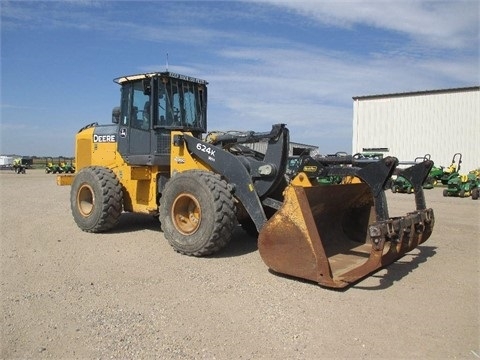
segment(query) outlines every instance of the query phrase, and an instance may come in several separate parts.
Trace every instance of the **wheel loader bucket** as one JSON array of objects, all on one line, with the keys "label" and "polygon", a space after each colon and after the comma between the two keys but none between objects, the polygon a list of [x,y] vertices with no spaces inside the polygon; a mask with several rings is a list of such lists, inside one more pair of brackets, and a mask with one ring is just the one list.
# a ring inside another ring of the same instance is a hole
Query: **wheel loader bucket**
[{"label": "wheel loader bucket", "polygon": [[[420,209],[401,217],[378,220],[379,207],[386,207],[386,200],[383,191],[375,197],[369,185],[361,182],[352,184],[311,186],[309,187],[290,185],[285,189],[283,205],[267,222],[260,231],[258,241],[259,252],[266,265],[275,272],[314,281],[323,286],[333,288],[343,288],[357,281],[380,268],[390,264],[428,239],[432,231],[434,220],[433,209]],[[417,186],[416,195],[421,201],[423,197],[421,186]]]}]

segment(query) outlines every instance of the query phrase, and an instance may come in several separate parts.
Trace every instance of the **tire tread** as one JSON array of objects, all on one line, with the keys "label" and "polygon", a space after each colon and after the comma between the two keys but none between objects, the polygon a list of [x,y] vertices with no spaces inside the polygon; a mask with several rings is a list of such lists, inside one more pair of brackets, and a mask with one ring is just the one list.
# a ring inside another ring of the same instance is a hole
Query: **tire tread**
[{"label": "tire tread", "polygon": [[93,233],[105,232],[111,229],[117,225],[123,208],[123,194],[121,185],[118,179],[112,170],[101,166],[93,166],[82,169],[76,176],[76,177],[87,172],[91,174],[102,192],[101,203],[96,205],[101,206],[101,214],[98,220],[93,226],[86,226],[81,216],[76,215],[75,207],[77,206],[76,201],[76,195],[72,190],[71,201],[71,206],[75,221],[83,231]]}]

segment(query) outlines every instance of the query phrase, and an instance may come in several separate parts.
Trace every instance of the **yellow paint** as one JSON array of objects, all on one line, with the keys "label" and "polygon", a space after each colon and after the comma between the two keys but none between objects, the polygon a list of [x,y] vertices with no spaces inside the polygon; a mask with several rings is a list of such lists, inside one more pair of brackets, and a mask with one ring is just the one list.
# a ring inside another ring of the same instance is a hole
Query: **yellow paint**
[{"label": "yellow paint", "polygon": [[295,186],[309,187],[313,186],[308,177],[304,172],[300,172],[292,179],[291,184]]},{"label": "yellow paint", "polygon": [[73,183],[74,178],[74,174],[60,174],[62,175],[57,175],[56,180],[57,185],[61,186],[70,185]]},{"label": "yellow paint", "polygon": [[342,179],[341,184],[351,184],[360,183],[362,182],[360,178],[353,176],[346,176]]},{"label": "yellow paint", "polygon": [[[211,170],[207,165],[203,163],[198,159],[193,158],[191,154],[187,151],[186,144],[184,143],[178,146],[174,145],[172,141],[171,144],[171,157],[170,162],[171,174],[178,172],[181,172],[194,169],[207,170]],[[171,139],[173,140],[175,135],[181,136],[183,133],[179,131],[172,131],[171,135]],[[190,133],[185,133],[187,135],[193,135]]]},{"label": "yellow paint", "polygon": [[[125,211],[141,213],[154,213],[158,211],[157,196],[157,179],[160,174],[169,178],[174,172],[181,172],[194,169],[209,170],[211,169],[200,161],[196,159],[187,151],[185,142],[176,147],[172,142],[171,147],[170,168],[166,167],[162,168],[158,166],[129,166],[123,159],[117,150],[117,143],[113,142],[93,143],[94,126],[84,130],[76,135],[76,146],[75,153],[77,174],[83,168],[90,166],[100,166],[111,169],[115,174],[122,185],[124,194],[124,202],[123,206]],[[57,185],[72,185],[75,174],[70,175],[61,175],[57,176]],[[182,135],[182,132],[172,132],[171,140],[174,135]]]}]

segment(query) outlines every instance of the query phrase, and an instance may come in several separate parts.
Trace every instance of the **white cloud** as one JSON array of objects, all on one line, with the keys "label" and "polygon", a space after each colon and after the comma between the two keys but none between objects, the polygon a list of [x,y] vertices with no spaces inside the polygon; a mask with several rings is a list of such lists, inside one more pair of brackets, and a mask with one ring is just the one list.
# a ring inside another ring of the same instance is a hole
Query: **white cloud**
[{"label": "white cloud", "polygon": [[476,0],[438,1],[413,0],[397,1],[385,0],[365,1],[359,0],[337,1],[298,1],[276,0],[265,0],[260,3],[267,3],[286,8],[326,25],[346,28],[361,25],[371,26],[376,28],[400,32],[406,34],[420,43],[444,48],[465,48],[471,46],[473,42],[478,44],[479,19],[480,3]]},{"label": "white cloud", "polygon": [[474,63],[469,59],[457,59],[457,63],[452,63],[451,59],[415,57],[404,55],[381,53],[371,57],[358,58],[353,54],[346,51],[329,51],[319,48],[315,49],[291,45],[286,48],[248,48],[232,47],[219,50],[219,60],[214,71],[208,68],[208,64],[203,64],[207,79],[210,83],[210,104],[220,104],[226,109],[215,113],[223,115],[219,118],[210,118],[210,124],[221,130],[237,129],[242,130],[251,129],[260,131],[277,122],[287,123],[292,130],[292,141],[320,145],[320,151],[349,151],[351,146],[352,96],[415,91],[473,85],[478,84],[478,79],[472,78],[472,74],[476,74]]}]

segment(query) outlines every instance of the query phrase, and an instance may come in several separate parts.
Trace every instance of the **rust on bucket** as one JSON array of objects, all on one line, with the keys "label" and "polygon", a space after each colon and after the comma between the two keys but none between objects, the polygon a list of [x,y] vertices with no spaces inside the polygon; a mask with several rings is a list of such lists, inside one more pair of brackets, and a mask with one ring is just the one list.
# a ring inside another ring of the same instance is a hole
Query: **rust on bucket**
[{"label": "rust on bucket", "polygon": [[279,211],[272,216],[259,233],[258,244],[260,254],[267,267],[276,272],[313,281],[325,287],[342,288],[393,262],[428,239],[433,227],[433,213],[432,209],[418,210],[401,217],[376,221],[374,198],[368,185],[364,183],[321,186],[301,186],[289,185],[284,192],[284,202]]}]

